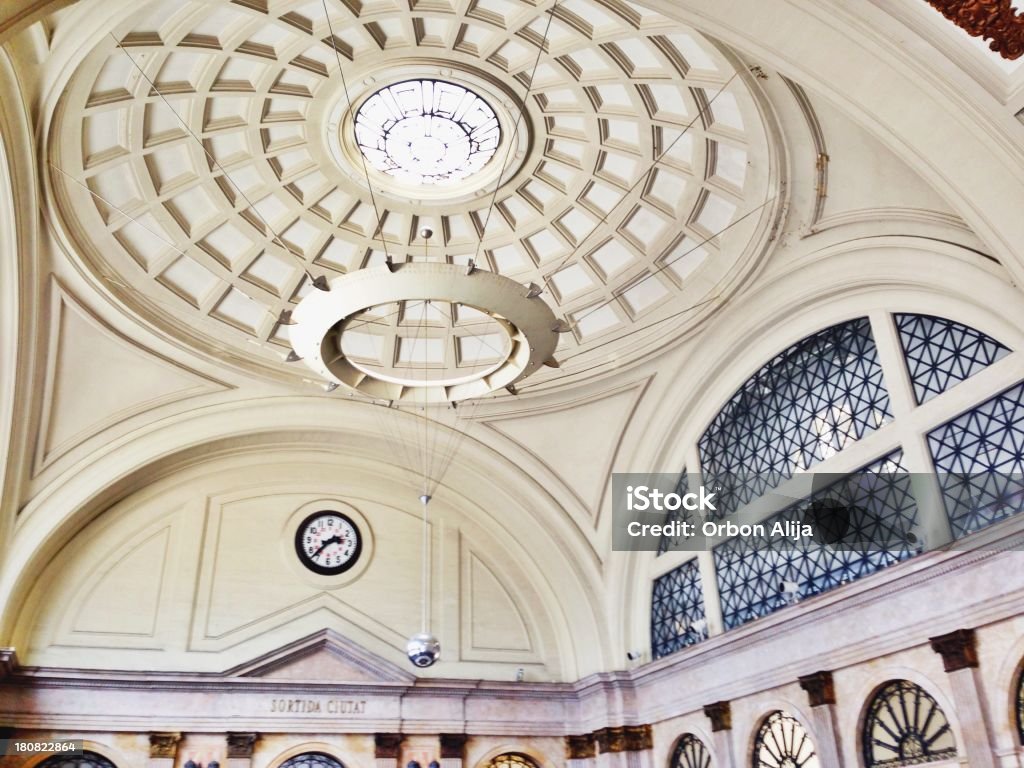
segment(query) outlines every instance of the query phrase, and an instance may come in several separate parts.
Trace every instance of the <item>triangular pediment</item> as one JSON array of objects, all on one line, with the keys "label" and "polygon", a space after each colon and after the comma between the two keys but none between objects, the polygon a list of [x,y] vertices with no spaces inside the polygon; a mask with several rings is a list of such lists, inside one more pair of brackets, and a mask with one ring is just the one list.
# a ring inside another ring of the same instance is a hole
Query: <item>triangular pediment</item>
[{"label": "triangular pediment", "polygon": [[350,683],[413,683],[416,678],[412,673],[368,651],[352,641],[331,630],[323,630],[257,658],[228,672],[227,676],[311,682]]}]

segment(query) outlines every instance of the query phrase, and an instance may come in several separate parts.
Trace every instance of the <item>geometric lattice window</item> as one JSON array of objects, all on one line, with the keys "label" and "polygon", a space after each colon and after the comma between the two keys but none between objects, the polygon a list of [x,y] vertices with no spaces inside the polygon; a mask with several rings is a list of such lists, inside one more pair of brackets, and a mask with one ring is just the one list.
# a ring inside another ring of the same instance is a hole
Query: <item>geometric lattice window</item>
[{"label": "geometric lattice window", "polygon": [[669,768],[709,768],[711,762],[710,755],[703,742],[692,734],[688,733],[681,736],[678,740],[670,762]]},{"label": "geometric lattice window", "polygon": [[526,755],[518,753],[505,753],[495,757],[489,761],[487,768],[539,768],[533,759]]},{"label": "geometric lattice window", "polygon": [[705,486],[720,488],[717,507],[720,515],[733,512],[799,471],[817,464],[891,420],[892,412],[868,318],[858,318],[826,329],[804,339],[782,352],[750,378],[718,413],[701,438],[699,446]]},{"label": "geometric lattice window", "polygon": [[1024,384],[1020,384],[996,396],[928,433],[928,441],[954,538],[959,538],[1018,512],[1024,507]]},{"label": "geometric lattice window", "polygon": [[656,659],[670,654],[707,638],[707,629],[703,593],[697,560],[693,559],[656,579],[653,584],[652,595],[651,636],[652,657]]},{"label": "geometric lattice window", "polygon": [[94,752],[84,751],[81,755],[75,756],[52,755],[38,764],[37,768],[115,768],[114,764],[105,757]]},{"label": "geometric lattice window", "polygon": [[896,314],[895,319],[909,374],[912,381],[917,402],[921,404],[972,376],[1006,355],[1010,350],[985,334],[962,324],[933,316],[913,314]]},{"label": "geometric lattice window", "polygon": [[[804,599],[827,591],[918,554],[920,546],[911,534],[917,520],[917,505],[912,494],[910,477],[902,463],[902,452],[898,450],[878,461],[814,491],[812,495],[763,520],[765,535],[738,536],[715,547],[713,552],[725,629],[730,629]],[[798,541],[772,534],[774,525],[806,520],[813,523],[817,535],[825,537],[823,543],[801,537]]]},{"label": "geometric lattice window", "polygon": [[[664,523],[669,525],[679,522],[693,522],[695,518],[695,513],[680,506],[680,508],[666,511]],[[668,551],[672,550],[683,541],[680,537],[663,534],[660,540],[656,556],[659,557]],[[690,491],[689,477],[684,467],[675,490],[681,497]]]},{"label": "geometric lattice window", "polygon": [[781,711],[774,711],[764,720],[756,736],[752,761],[754,768],[817,768],[819,764],[813,745],[806,730],[798,720],[788,713]]},{"label": "geometric lattice window", "polygon": [[862,740],[866,768],[885,768],[914,765],[952,758],[957,754],[954,738],[946,717],[934,698],[917,685],[906,680],[893,680],[880,688],[869,704],[863,727]]},{"label": "geometric lattice window", "polygon": [[325,754],[314,752],[300,754],[288,759],[278,768],[345,768],[337,759]]}]

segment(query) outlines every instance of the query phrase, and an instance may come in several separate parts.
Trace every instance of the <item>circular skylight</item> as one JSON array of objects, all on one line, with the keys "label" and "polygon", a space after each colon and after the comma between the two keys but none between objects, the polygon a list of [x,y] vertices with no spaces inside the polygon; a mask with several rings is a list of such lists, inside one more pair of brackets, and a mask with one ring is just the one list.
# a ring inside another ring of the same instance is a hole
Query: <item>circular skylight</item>
[{"label": "circular skylight", "polygon": [[412,80],[391,85],[376,92],[359,108],[355,121],[355,137],[361,152],[373,167],[404,182],[414,184],[442,184],[463,179],[482,169],[495,154],[501,138],[500,126],[494,110],[478,95],[459,85],[435,80]]}]

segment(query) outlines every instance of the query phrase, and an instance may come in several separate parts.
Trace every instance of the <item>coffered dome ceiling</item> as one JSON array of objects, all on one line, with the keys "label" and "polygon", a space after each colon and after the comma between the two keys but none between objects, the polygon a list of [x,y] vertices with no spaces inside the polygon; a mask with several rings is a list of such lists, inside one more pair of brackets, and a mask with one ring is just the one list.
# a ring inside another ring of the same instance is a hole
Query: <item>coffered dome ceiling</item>
[{"label": "coffered dome ceiling", "polygon": [[[556,4],[546,44],[538,57],[552,5],[502,0],[336,0],[307,2],[161,0],[146,5],[83,55],[49,127],[51,179],[59,222],[90,270],[132,310],[201,351],[218,355],[264,375],[310,376],[282,360],[289,350],[288,331],[277,319],[311,290],[310,277],[328,277],[393,260],[475,261],[482,268],[546,287],[543,297],[574,330],[561,336],[558,357],[573,364],[538,375],[555,378],[609,359],[635,360],[677,337],[713,309],[758,261],[779,211],[779,174],[753,78],[732,57],[696,31],[638,5],[620,0],[564,0]],[[418,186],[362,160],[352,122],[361,107],[387,86],[422,79],[449,82],[478,96],[499,120],[500,139],[491,159],[456,181]],[[438,233],[428,244],[418,233],[425,225]]]}]

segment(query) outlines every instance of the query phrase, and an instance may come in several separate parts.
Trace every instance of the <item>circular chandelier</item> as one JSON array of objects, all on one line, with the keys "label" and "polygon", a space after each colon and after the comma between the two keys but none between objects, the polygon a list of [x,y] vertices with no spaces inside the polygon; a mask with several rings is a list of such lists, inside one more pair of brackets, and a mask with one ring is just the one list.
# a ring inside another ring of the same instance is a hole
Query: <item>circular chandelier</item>
[{"label": "circular chandelier", "polygon": [[[300,359],[324,379],[375,399],[418,404],[441,404],[476,398],[502,388],[510,388],[543,365],[558,366],[553,357],[563,325],[540,295],[540,287],[527,286],[495,273],[452,264],[424,262],[407,262],[357,270],[329,281],[326,290],[312,290],[291,313],[290,336],[294,359]],[[485,324],[486,335],[474,330]],[[380,342],[367,345],[366,337]]]},{"label": "circular chandelier", "polygon": [[397,83],[378,90],[363,102],[355,116],[355,138],[360,151],[371,166],[403,182],[417,185],[450,183],[465,178],[482,169],[493,158],[501,139],[501,128],[495,111],[482,97],[462,86],[439,80],[418,79]]}]

